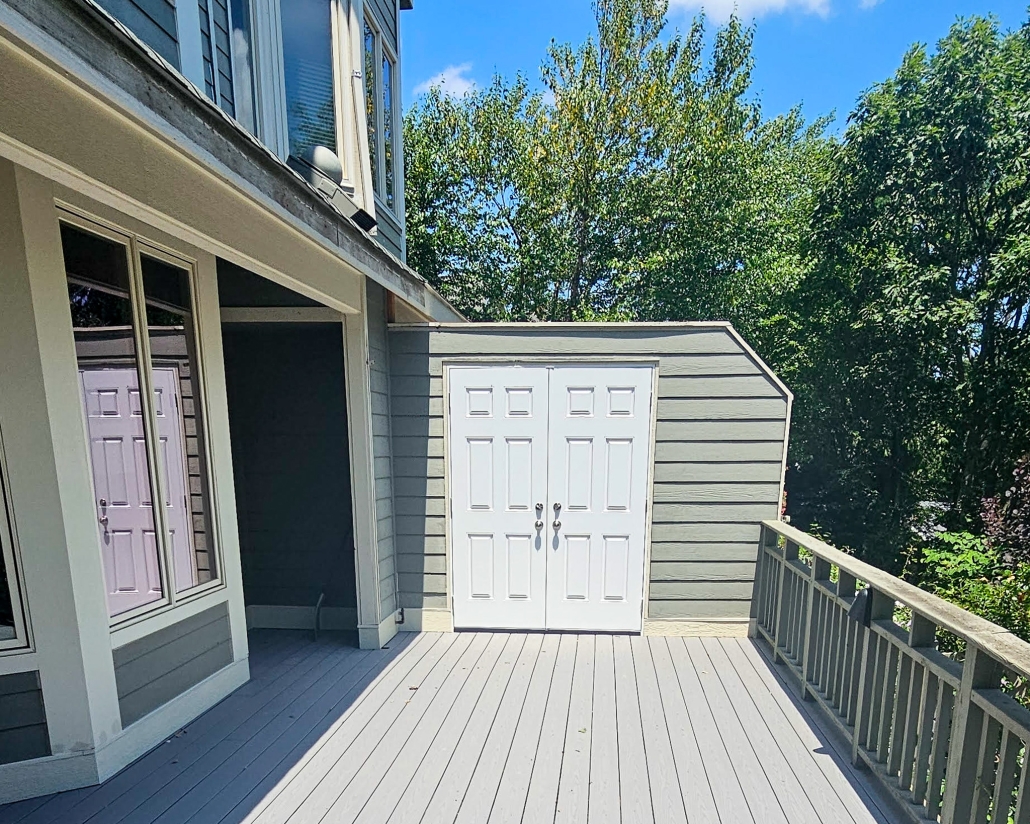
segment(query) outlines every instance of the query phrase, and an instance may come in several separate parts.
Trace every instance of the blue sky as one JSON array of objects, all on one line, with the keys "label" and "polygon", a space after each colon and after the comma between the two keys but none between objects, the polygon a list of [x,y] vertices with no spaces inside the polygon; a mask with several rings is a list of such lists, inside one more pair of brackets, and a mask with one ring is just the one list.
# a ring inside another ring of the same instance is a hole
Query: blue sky
[{"label": "blue sky", "polygon": [[[862,91],[893,73],[911,43],[935,43],[959,16],[993,13],[1006,28],[1016,28],[1026,20],[1028,0],[751,0],[672,0],[671,23],[683,28],[701,5],[715,21],[724,18],[735,5],[746,17],[756,19],[754,86],[768,115],[775,115],[800,102],[807,117],[812,118],[835,111],[839,128]],[[520,0],[508,3],[484,3],[480,0],[414,0],[415,9],[401,13],[404,104],[407,108],[421,86],[443,76],[445,87],[460,91],[470,83],[485,84],[495,72],[509,77],[521,70],[533,81],[539,81],[539,66],[551,39],[579,43],[594,29],[590,0]]]}]

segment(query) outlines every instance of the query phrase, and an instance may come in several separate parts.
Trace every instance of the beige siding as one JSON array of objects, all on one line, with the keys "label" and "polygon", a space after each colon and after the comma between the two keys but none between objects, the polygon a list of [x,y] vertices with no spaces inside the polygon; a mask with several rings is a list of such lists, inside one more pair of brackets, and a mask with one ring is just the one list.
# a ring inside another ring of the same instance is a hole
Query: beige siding
[{"label": "beige siding", "polygon": [[478,356],[543,359],[550,357],[653,358],[658,364],[656,452],[648,617],[659,619],[735,619],[749,616],[760,520],[778,515],[789,397],[727,329],[719,325],[696,327],[614,327],[577,330],[515,327],[395,327],[390,333],[397,565],[400,604],[407,607],[448,607],[443,363]]},{"label": "beige siding", "polygon": [[379,576],[380,615],[384,618],[396,611],[399,605],[397,595],[397,578],[395,558],[394,487],[391,440],[391,408],[389,362],[390,342],[388,338],[384,288],[368,280],[367,289],[367,316],[369,348],[374,468],[376,500]]}]

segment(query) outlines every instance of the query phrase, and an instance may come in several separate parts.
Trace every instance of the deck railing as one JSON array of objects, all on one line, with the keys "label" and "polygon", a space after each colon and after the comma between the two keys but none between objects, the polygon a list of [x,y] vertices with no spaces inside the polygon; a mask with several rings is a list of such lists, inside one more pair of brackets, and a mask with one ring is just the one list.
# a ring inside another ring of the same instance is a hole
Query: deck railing
[{"label": "deck railing", "polygon": [[[802,698],[819,703],[851,743],[854,763],[865,763],[907,810],[912,821],[939,821],[943,824],[1030,824],[1030,711],[1012,695],[1014,686],[1030,676],[1030,646],[1004,629],[863,562],[780,521],[763,523],[752,613],[759,636],[769,643],[776,659],[798,676]],[[958,652],[941,652],[938,636],[947,638]]]}]

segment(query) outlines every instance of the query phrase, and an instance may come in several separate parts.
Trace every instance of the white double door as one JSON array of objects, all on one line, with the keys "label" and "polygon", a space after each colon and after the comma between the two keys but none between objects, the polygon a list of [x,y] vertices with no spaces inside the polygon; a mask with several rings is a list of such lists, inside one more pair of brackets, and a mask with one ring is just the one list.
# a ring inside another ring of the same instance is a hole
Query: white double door
[{"label": "white double door", "polygon": [[641,630],[653,369],[648,366],[533,366],[450,367],[449,372],[451,539],[455,627],[600,631],[637,631]]}]

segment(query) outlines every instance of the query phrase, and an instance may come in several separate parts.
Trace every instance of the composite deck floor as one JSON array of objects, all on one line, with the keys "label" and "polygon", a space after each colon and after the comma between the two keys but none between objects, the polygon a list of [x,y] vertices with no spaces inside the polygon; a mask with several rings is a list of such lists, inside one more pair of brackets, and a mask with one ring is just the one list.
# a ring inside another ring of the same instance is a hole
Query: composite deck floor
[{"label": "composite deck floor", "polygon": [[753,824],[891,823],[866,774],[855,771],[817,720],[814,707],[797,702],[757,646],[748,640],[484,633],[401,635],[383,651],[360,651],[339,636],[311,639],[299,632],[260,631],[251,634],[251,682],[103,785],[0,807],[1,824],[192,822],[328,823],[507,822],[671,822]]}]

